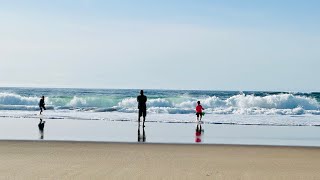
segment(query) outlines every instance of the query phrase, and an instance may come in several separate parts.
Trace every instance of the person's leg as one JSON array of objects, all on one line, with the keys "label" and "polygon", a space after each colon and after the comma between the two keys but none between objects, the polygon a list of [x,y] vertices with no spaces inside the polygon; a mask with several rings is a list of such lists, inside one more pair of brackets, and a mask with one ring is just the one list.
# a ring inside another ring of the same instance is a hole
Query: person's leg
[{"label": "person's leg", "polygon": [[145,127],[145,117],[146,117],[144,113],[143,115],[143,127]]},{"label": "person's leg", "polygon": [[143,117],[143,110],[141,109],[139,109],[139,112],[138,123],[140,127],[140,119],[142,115]]},{"label": "person's leg", "polygon": [[141,117],[139,112],[138,117],[138,124],[140,128],[140,117]]},{"label": "person's leg", "polygon": [[140,125],[138,128],[138,142],[140,142]]},{"label": "person's leg", "polygon": [[139,110],[138,115],[138,124],[140,128],[140,122],[141,112],[139,108],[138,112]]},{"label": "person's leg", "polygon": [[143,112],[143,127],[145,127],[145,123],[146,113],[146,109],[144,109]]},{"label": "person's leg", "polygon": [[145,115],[143,118],[143,127],[145,127]]},{"label": "person's leg", "polygon": [[143,127],[143,142],[145,142],[146,141],[145,130]]},{"label": "person's leg", "polygon": [[40,107],[40,116],[42,113],[42,107]]},{"label": "person's leg", "polygon": [[202,119],[202,113],[200,113],[200,122]]}]

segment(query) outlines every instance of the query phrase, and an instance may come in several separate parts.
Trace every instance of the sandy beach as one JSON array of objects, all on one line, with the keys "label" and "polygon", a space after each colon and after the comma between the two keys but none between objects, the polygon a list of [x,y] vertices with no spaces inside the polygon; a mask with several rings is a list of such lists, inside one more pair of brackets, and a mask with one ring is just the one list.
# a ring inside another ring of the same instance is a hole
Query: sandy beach
[{"label": "sandy beach", "polygon": [[320,163],[320,149],[309,147],[292,147],[258,146],[220,145],[204,145],[164,144],[114,143],[82,142],[33,141],[0,141],[0,179],[270,179],[320,179],[320,173],[319,169]]}]

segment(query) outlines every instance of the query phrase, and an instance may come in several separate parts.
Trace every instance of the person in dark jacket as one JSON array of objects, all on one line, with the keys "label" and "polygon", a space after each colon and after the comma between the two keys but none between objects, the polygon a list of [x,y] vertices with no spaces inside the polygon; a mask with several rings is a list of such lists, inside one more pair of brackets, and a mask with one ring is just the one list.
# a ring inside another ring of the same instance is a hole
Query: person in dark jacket
[{"label": "person in dark jacket", "polygon": [[40,110],[40,114],[42,114],[43,110],[46,110],[45,106],[44,97],[43,95],[41,99],[40,98],[39,106]]}]

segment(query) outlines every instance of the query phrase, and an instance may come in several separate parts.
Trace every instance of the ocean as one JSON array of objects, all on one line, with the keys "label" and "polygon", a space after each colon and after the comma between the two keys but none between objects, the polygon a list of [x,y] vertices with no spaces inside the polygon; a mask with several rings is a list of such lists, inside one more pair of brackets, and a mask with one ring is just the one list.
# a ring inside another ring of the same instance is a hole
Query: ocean
[{"label": "ocean", "polygon": [[[172,123],[192,123],[196,121],[195,110],[196,102],[199,100],[204,108],[205,115],[202,121],[207,124],[259,125],[270,126],[320,126],[320,92],[314,92],[305,93],[301,92],[277,92],[255,91],[222,91],[188,90],[168,90],[144,89],[145,94],[148,98],[147,105],[147,121],[151,122]],[[42,115],[47,119],[97,120],[112,121],[137,121],[137,103],[136,98],[139,93],[140,89],[89,89],[45,88],[3,88],[0,88],[0,117],[21,118],[37,118],[39,115],[39,109],[38,105],[41,95],[45,96],[45,101],[47,109]]]},{"label": "ocean", "polygon": [[[232,91],[169,90],[144,89],[145,94],[148,98],[147,109],[146,128],[140,128],[137,122],[138,118],[137,99],[140,89],[92,89],[38,88],[0,88],[0,140],[41,140],[124,142],[173,143],[235,144],[268,145],[303,146],[320,146],[320,135],[318,131],[320,124],[320,93],[314,92],[307,93],[295,92]],[[204,132],[199,134],[196,130],[196,120],[195,109],[197,101],[201,101],[205,113],[202,125]],[[46,110],[40,116],[38,104],[41,96],[45,96]],[[43,132],[38,129],[40,119],[46,122]]]}]

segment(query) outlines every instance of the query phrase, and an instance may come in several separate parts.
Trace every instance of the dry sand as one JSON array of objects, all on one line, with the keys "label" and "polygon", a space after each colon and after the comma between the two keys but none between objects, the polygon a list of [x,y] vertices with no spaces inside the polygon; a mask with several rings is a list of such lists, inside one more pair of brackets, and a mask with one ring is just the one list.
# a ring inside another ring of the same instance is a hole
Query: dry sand
[{"label": "dry sand", "polygon": [[251,179],[255,180],[264,179],[287,179],[291,180],[296,179],[320,179],[320,148],[294,147],[243,146],[229,145],[202,145],[198,144],[192,145],[142,144],[111,143],[74,142],[18,141],[0,141],[0,179],[193,179]]}]

